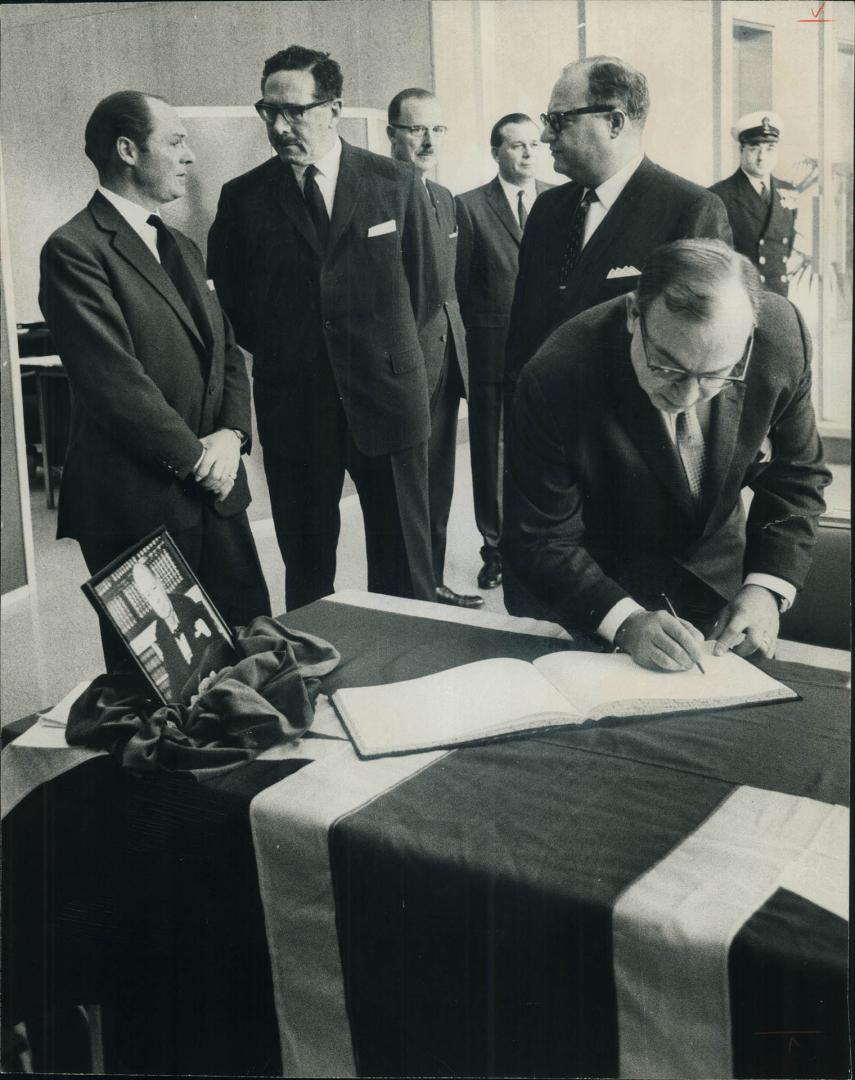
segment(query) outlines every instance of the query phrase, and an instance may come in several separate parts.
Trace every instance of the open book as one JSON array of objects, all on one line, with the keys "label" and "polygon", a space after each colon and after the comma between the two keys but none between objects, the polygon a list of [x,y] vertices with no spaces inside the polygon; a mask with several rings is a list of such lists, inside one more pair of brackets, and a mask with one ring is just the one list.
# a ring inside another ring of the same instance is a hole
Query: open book
[{"label": "open book", "polygon": [[337,690],[331,698],[361,757],[374,757],[443,748],[538,729],[606,718],[707,710],[753,703],[798,699],[799,695],[733,653],[704,657],[705,675],[696,669],[675,673],[653,672],[637,666],[629,655],[566,651],[544,655],[531,663],[516,659],[486,659],[419,678],[390,684]]}]

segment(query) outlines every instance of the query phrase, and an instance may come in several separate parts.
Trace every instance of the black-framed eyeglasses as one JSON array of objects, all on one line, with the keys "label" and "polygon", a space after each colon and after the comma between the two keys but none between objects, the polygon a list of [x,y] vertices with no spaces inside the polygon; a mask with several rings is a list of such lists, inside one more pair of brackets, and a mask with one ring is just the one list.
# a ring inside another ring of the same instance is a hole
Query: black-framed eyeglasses
[{"label": "black-framed eyeglasses", "polygon": [[698,374],[684,369],[654,364],[650,362],[644,319],[643,315],[639,314],[639,323],[641,334],[642,348],[647,368],[655,376],[673,383],[678,383],[693,377],[702,388],[719,390],[731,383],[737,383],[745,381],[748,365],[753,348],[754,336],[754,326],[752,328],[741,358],[732,368],[728,375],[702,373]]},{"label": "black-framed eyeglasses", "polygon": [[279,115],[288,123],[298,122],[303,119],[305,112],[329,104],[338,99],[330,98],[305,104],[295,104],[287,103],[280,105],[273,104],[262,99],[254,103],[254,107],[260,118],[267,124],[273,124]]},{"label": "black-framed eyeglasses", "polygon": [[608,113],[621,107],[619,105],[594,104],[568,110],[547,112],[540,115],[541,122],[544,127],[548,127],[556,134],[560,134],[566,122],[571,118],[579,115]]},{"label": "black-framed eyeglasses", "polygon": [[419,124],[409,125],[389,123],[389,126],[393,128],[406,131],[418,138],[422,139],[429,132],[436,137],[444,136],[448,131],[447,125],[435,125],[431,127]]}]

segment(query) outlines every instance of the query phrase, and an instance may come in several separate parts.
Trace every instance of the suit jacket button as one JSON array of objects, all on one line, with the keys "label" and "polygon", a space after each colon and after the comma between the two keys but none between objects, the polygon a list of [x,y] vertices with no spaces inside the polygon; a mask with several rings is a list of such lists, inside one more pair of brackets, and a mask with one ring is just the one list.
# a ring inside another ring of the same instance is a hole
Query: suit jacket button
[{"label": "suit jacket button", "polygon": [[325,330],[333,330],[333,322],[330,320],[325,320],[323,324]]},{"label": "suit jacket button", "polygon": [[765,264],[766,259],[764,258],[766,257],[761,255],[759,258],[759,263],[761,264]]},{"label": "suit jacket button", "polygon": [[764,275],[762,275],[761,273],[760,278],[761,283],[765,283],[766,279]]},{"label": "suit jacket button", "polygon": [[446,342],[447,340],[447,336],[446,334],[442,334],[441,336],[440,334],[440,341],[442,342]]},{"label": "suit jacket button", "polygon": [[780,278],[781,282],[786,282],[787,280],[787,276],[785,275],[781,275]]},{"label": "suit jacket button", "polygon": [[764,239],[761,238],[759,241],[760,246],[763,246],[765,242]]}]

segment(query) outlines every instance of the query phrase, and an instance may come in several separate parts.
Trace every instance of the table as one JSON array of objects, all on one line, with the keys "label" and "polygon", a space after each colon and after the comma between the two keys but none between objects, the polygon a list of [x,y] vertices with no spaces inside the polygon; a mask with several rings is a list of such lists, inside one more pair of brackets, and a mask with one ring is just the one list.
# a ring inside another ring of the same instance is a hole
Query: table
[{"label": "table", "polygon": [[[46,503],[49,510],[56,507],[56,493],[52,468],[64,462],[64,447],[61,454],[61,460],[56,461],[53,454],[54,442],[58,437],[56,429],[61,429],[66,439],[68,422],[68,377],[58,354],[21,358],[19,367],[35,370],[43,469],[45,477]],[[58,397],[64,391],[65,399]],[[62,410],[63,403],[65,407],[64,416]]]},{"label": "table", "polygon": [[[444,753],[360,762],[333,730],[280,759],[258,760],[213,783],[188,785],[171,776],[141,781],[121,774],[109,757],[93,758],[25,798],[5,820],[5,880],[28,881],[40,900],[26,927],[20,888],[4,909],[4,1002],[46,988],[31,968],[68,972],[70,999],[111,1002],[113,1036],[106,1057],[112,1071],[276,1073],[281,1059],[291,1075],[628,1075],[841,1076],[847,1073],[845,873],[841,896],[841,825],[848,796],[848,693],[841,674],[770,661],[767,669],[802,694],[802,702],[686,717],[673,716],[571,729]],[[491,654],[529,659],[570,642],[535,636],[536,627],[508,620],[525,634],[490,627],[490,618],[346,593],[287,615],[286,624],[332,639],[344,658],[324,689],[409,677]],[[50,889],[36,887],[46,866],[51,869]]]}]

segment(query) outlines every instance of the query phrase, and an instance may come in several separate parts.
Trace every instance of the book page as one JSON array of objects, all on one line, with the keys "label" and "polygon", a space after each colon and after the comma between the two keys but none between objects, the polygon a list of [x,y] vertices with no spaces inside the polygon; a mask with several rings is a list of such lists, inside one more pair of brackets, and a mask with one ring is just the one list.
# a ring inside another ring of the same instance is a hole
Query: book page
[{"label": "book page", "polygon": [[708,708],[768,700],[783,700],[799,696],[747,661],[730,652],[720,657],[705,655],[703,662],[706,675],[694,667],[688,671],[671,673],[650,671],[639,666],[626,654],[565,652],[546,655],[534,661],[534,666],[586,717],[638,715],[695,708]]},{"label": "book page", "polygon": [[527,662],[515,659],[487,659],[419,678],[381,686],[343,689],[335,692],[333,698],[360,752],[367,755],[438,747],[539,726],[548,722],[561,723],[581,722],[581,718],[555,688]]}]

